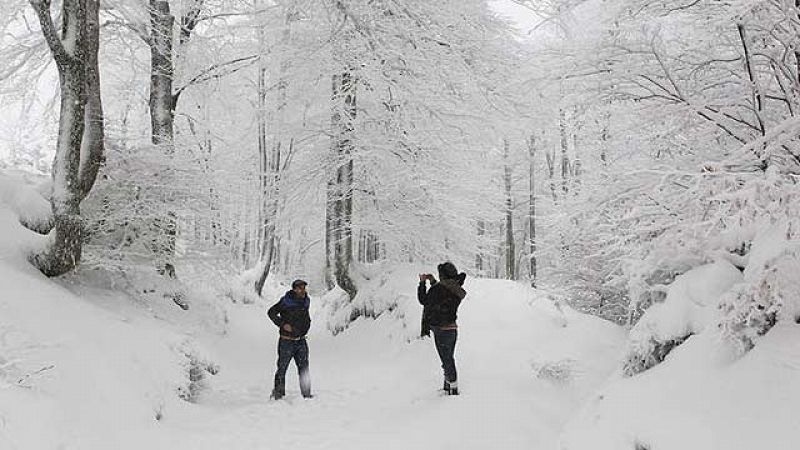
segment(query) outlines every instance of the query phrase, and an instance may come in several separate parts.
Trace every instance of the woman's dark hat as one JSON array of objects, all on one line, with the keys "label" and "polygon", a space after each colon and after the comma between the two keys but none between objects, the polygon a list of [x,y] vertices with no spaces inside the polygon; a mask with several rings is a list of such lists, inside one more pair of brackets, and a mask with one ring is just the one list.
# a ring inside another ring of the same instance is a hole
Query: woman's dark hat
[{"label": "woman's dark hat", "polygon": [[441,263],[437,267],[441,279],[457,279],[459,275],[456,267],[453,263],[449,262]]}]

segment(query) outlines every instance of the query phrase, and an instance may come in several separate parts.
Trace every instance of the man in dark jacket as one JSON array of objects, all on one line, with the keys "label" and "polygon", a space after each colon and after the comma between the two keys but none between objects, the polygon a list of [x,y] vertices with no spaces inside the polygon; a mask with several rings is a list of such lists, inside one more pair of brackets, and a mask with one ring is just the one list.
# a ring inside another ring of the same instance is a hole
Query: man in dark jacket
[{"label": "man in dark jacket", "polygon": [[[466,292],[462,287],[466,277],[464,273],[459,274],[455,266],[450,262],[446,262],[437,266],[441,281],[437,281],[431,274],[421,274],[418,289],[418,301],[424,306],[423,315],[423,322],[428,324],[433,332],[435,345],[441,360],[444,373],[444,391],[449,395],[458,395],[457,374],[454,357],[454,353],[457,339],[457,311],[461,301],[466,297]],[[426,286],[426,280],[431,282],[429,290]]]},{"label": "man in dark jacket", "polygon": [[279,335],[277,369],[274,380],[274,387],[271,397],[275,399],[281,399],[285,394],[285,375],[291,360],[294,358],[298,371],[301,392],[304,398],[312,398],[309,371],[309,353],[306,336],[311,324],[309,309],[310,299],[306,293],[306,282],[302,280],[295,280],[292,284],[292,290],[288,291],[280,300],[268,310],[267,314],[274,324],[279,327]]}]

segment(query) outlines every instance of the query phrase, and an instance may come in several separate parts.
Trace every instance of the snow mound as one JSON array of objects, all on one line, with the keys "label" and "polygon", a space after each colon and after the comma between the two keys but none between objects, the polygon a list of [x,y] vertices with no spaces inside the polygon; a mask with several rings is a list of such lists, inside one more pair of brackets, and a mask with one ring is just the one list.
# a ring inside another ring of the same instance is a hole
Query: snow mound
[{"label": "snow mound", "polygon": [[42,194],[48,187],[47,181],[40,176],[35,176],[30,174],[1,171],[0,176],[0,208],[13,213],[26,227],[46,233],[49,231],[49,224],[51,220],[51,208],[49,202]]},{"label": "snow mound", "polygon": [[754,231],[748,252],[741,260],[745,262],[743,273],[724,260],[693,269],[678,278],[668,287],[666,302],[652,306],[631,333],[626,364],[564,429],[561,450],[651,449],[656,450],[748,450],[764,448],[784,450],[798,448],[796,430],[800,429],[800,415],[796,414],[796,406],[800,400],[800,327],[798,317],[800,297],[799,263],[796,235],[788,221],[764,222]]},{"label": "snow mound", "polygon": [[730,350],[711,333],[700,334],[677,348],[667,361],[651,370],[632,378],[618,378],[603,389],[567,427],[561,443],[561,450],[605,450],[634,449],[637,443],[643,448],[666,450],[746,450],[760,449],[788,450],[797,448],[796,432],[800,427],[800,415],[795,413],[800,396],[800,326],[784,324],[773,328],[753,350],[740,359],[730,362]]},{"label": "snow mound", "polygon": [[677,277],[669,287],[665,301],[651,306],[631,331],[628,355],[623,371],[629,376],[648,369],[661,362],[672,349],[682,343],[690,336],[701,332],[717,319],[717,308],[721,295],[726,292],[735,284],[742,280],[742,273],[735,267],[726,261],[718,261],[713,263],[697,267]]}]

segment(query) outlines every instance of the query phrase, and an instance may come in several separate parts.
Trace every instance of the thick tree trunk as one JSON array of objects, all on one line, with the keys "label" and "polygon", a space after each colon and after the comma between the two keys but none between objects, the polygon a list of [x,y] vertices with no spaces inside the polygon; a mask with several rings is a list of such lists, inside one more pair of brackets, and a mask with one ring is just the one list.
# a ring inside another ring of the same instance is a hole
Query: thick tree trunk
[{"label": "thick tree trunk", "polygon": [[174,113],[173,92],[174,69],[173,62],[173,36],[174,16],[171,14],[169,0],[150,0],[150,24],[151,76],[149,101],[151,124],[151,135],[153,144],[160,146],[165,154],[170,155],[174,152]]},{"label": "thick tree trunk", "polygon": [[81,183],[81,195],[84,199],[93,187],[100,169],[104,161],[105,150],[104,143],[104,116],[101,95],[100,79],[98,55],[99,51],[99,0],[86,0],[86,30],[87,36],[85,48],[85,81],[87,98],[85,112],[85,124],[82,145],[79,174]]},{"label": "thick tree trunk", "polygon": [[505,205],[505,275],[507,279],[516,279],[516,271],[515,267],[516,261],[516,254],[514,238],[513,217],[512,177],[512,170],[510,165],[509,156],[510,151],[508,139],[503,139],[504,163],[504,183]]},{"label": "thick tree trunk", "polygon": [[537,270],[536,247],[536,201],[535,178],[535,171],[536,167],[535,162],[535,136],[532,134],[529,138],[528,144],[529,156],[529,250],[530,276],[531,286],[535,288],[537,284]]},{"label": "thick tree trunk", "polygon": [[327,262],[333,264],[332,270],[335,281],[353,299],[356,294],[356,287],[350,276],[350,267],[352,263],[352,221],[353,199],[353,154],[354,122],[356,118],[356,85],[355,76],[349,70],[332,77],[332,98],[333,106],[332,121],[333,137],[331,142],[335,171],[335,178],[329,185],[329,204],[327,210],[330,217],[325,220],[330,229],[329,237],[332,241],[332,259]]},{"label": "thick tree trunk", "polygon": [[77,188],[79,183],[80,150],[84,127],[86,97],[85,88],[85,71],[81,64],[75,62],[60,71],[61,98],[60,119],[57,143],[57,151],[52,168],[53,188],[51,201],[54,223],[54,238],[46,254],[37,256],[36,262],[41,271],[48,276],[57,276],[72,270],[80,261],[82,253],[82,236],[83,230],[80,209],[82,194]]},{"label": "thick tree trunk", "polygon": [[[80,212],[80,203],[93,185],[102,156],[102,121],[90,125],[101,129],[90,130],[86,157],[82,158],[82,146],[88,109],[102,118],[102,106],[100,102],[97,63],[97,50],[99,43],[96,0],[64,0],[62,4],[62,28],[60,37],[52,20],[49,0],[31,1],[41,26],[43,34],[58,67],[60,87],[60,115],[56,154],[52,169],[53,188],[51,196],[51,207],[53,215],[53,239],[45,252],[33,256],[33,263],[47,276],[57,276],[72,270],[81,261],[82,251],[83,228]],[[92,97],[93,105],[87,109],[87,95]],[[91,86],[92,92],[87,93],[87,83]],[[92,16],[87,21],[87,13]]]},{"label": "thick tree trunk", "polygon": [[[174,67],[173,62],[173,28],[175,19],[170,10],[169,0],[150,0],[150,34],[151,68],[150,95],[149,100],[152,143],[159,148],[166,158],[171,158],[174,152],[174,124],[175,98],[173,94]],[[159,213],[153,221],[153,250],[156,256],[156,269],[161,274],[171,278],[175,278],[175,255],[177,232],[177,215],[168,205],[166,211]]]}]

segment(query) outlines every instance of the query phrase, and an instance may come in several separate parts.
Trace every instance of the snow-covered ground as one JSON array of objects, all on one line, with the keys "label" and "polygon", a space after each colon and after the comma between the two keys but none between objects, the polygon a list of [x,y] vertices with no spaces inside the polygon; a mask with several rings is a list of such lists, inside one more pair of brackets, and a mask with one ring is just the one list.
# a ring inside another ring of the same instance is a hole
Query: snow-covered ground
[{"label": "snow-covered ground", "polygon": [[[264,301],[241,302],[244,279],[179,287],[159,284],[136,272],[122,278],[90,269],[56,280],[44,278],[25,258],[47,240],[21,227],[19,219],[37,223],[47,208],[29,180],[2,175],[0,183],[0,450],[171,449],[429,449],[700,450],[796,449],[800,423],[800,324],[795,298],[800,285],[780,271],[796,272],[797,267],[786,262],[786,233],[779,227],[763,243],[757,238],[744,272],[723,259],[687,271],[668,286],[665,302],[651,307],[631,332],[605,321],[577,312],[524,285],[509,281],[468,279],[467,296],[460,310],[457,358],[462,396],[441,397],[441,370],[431,339],[418,339],[420,308],[416,301],[416,273],[427,268],[406,265],[362,267],[357,275],[362,290],[354,302],[344,302],[339,292],[320,293],[312,287],[311,375],[315,399],[301,399],[294,367],[290,368],[287,398],[277,402],[269,399],[276,356],[277,331],[264,312],[287,288],[269,279]],[[751,321],[778,307],[777,325],[762,332],[739,336],[751,347],[740,349],[724,333],[736,333],[738,316],[724,313],[759,292],[746,287],[759,279],[781,283],[779,297],[764,299],[766,307],[744,311]],[[174,287],[184,293],[190,309],[180,309],[166,292]],[[669,350],[664,362],[648,357]]]},{"label": "snow-covered ground", "polygon": [[[268,401],[276,350],[276,330],[267,322],[262,305],[237,305],[230,309],[227,335],[208,333],[185,336],[112,295],[80,298],[34,273],[2,262],[0,274],[7,288],[1,302],[4,351],[17,355],[0,394],[0,447],[16,449],[49,448],[209,448],[421,448],[554,448],[561,426],[591,389],[613,368],[623,335],[615,326],[567,310],[564,318],[543,299],[532,301],[528,291],[508,282],[480,281],[468,284],[470,295],[463,309],[457,354],[463,395],[451,398],[438,396],[441,375],[431,340],[406,341],[387,331],[396,326],[394,318],[363,319],[335,337],[317,323],[309,339],[315,399],[307,401],[300,398],[294,373],[290,371],[287,399],[276,403]],[[210,376],[195,405],[178,399],[177,390],[187,375],[181,350],[188,340],[220,368],[218,375]],[[562,370],[552,377],[536,375],[542,366],[561,362]]]},{"label": "snow-covered ground", "polygon": [[[195,315],[213,316],[207,308],[180,309],[166,299],[145,301],[120,290],[101,288],[86,282],[90,277],[45,278],[25,261],[26,249],[39,245],[42,239],[21,228],[7,201],[0,208],[0,278],[3,288],[0,298],[0,449],[241,449],[508,448],[555,448],[562,426],[618,364],[625,333],[617,326],[557,305],[529,288],[510,281],[470,280],[465,287],[469,293],[461,308],[457,358],[462,396],[440,397],[441,373],[431,339],[414,339],[419,324],[415,272],[407,268],[374,280],[364,289],[394,299],[393,307],[377,318],[360,318],[334,337],[327,325],[338,321],[330,296],[312,299],[313,329],[309,338],[314,399],[301,399],[293,365],[287,381],[288,398],[277,402],[268,400],[276,356],[277,331],[264,315],[267,304],[233,304],[221,295],[216,301],[227,321],[223,330],[203,324]],[[203,373],[203,380],[190,387],[190,368]],[[198,386],[193,404],[181,399]],[[273,286],[270,297],[280,294]]]},{"label": "snow-covered ground", "polygon": [[[195,417],[183,426],[177,418],[175,426],[187,432],[177,434],[192,442],[192,448],[256,448],[268,441],[276,448],[402,448],[554,448],[562,424],[586,394],[616,366],[616,354],[624,334],[614,325],[569,311],[563,316],[544,299],[534,299],[529,290],[509,282],[478,280],[467,284],[469,295],[461,309],[457,358],[462,396],[442,398],[436,391],[442,386],[439,364],[430,339],[407,342],[396,337],[397,318],[390,315],[360,320],[335,338],[318,325],[310,337],[312,379],[316,398],[309,402],[300,398],[295,378],[290,378],[288,402],[267,402],[276,349],[275,329],[265,324],[262,309],[254,306],[233,309],[230,336],[207,344],[222,367],[236,368],[214,377],[213,386],[191,413]],[[536,377],[539,366],[561,362],[568,366],[563,380]],[[415,279],[407,279],[409,293],[415,289]],[[219,424],[209,430],[209,423]]]}]

